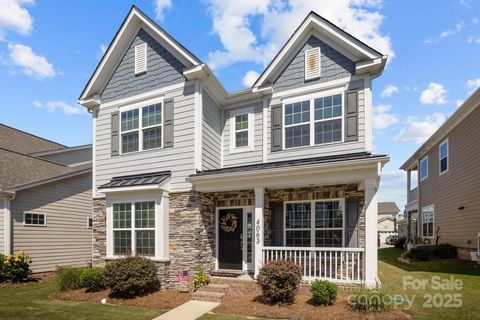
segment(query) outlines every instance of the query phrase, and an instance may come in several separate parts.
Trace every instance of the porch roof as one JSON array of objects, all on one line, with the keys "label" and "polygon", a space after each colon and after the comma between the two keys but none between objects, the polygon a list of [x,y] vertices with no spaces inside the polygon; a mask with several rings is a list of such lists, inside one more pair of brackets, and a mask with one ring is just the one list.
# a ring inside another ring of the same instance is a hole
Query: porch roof
[{"label": "porch roof", "polygon": [[154,185],[158,185],[170,178],[170,171],[164,171],[160,172],[142,174],[123,176],[114,177],[107,183],[102,185],[99,189],[113,188],[128,187],[137,186]]}]

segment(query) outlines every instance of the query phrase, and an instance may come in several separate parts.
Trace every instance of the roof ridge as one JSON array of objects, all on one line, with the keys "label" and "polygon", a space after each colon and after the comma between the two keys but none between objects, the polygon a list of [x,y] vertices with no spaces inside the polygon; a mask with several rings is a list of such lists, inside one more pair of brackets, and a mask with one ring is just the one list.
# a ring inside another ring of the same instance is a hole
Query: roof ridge
[{"label": "roof ridge", "polygon": [[[57,142],[39,136],[29,132],[7,125],[3,123],[0,123],[0,126],[3,126],[8,128],[25,134],[42,140],[55,144],[62,147],[67,148],[67,146]],[[3,147],[2,149],[4,149]]]}]

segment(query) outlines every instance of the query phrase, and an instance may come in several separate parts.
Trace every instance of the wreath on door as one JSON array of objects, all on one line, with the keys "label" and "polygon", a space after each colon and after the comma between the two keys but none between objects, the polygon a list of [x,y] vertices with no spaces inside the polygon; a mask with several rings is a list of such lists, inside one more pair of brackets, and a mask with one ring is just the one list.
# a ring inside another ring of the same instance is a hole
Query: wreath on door
[{"label": "wreath on door", "polygon": [[236,215],[232,213],[228,213],[220,219],[220,226],[223,231],[227,233],[234,232],[236,229],[238,225],[238,219]]}]

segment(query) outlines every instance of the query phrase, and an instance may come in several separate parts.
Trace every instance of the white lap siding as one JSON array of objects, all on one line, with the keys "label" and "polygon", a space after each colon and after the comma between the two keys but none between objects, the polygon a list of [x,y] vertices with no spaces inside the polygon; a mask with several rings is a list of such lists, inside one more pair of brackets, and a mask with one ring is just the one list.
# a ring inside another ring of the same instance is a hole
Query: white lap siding
[{"label": "white lap siding", "polygon": [[[13,233],[13,252],[24,251],[32,258],[32,270],[35,272],[54,271],[57,266],[72,265],[86,265],[91,261],[92,253],[92,229],[87,229],[87,217],[91,217],[92,212],[91,187],[91,174],[89,173],[18,192],[12,203]],[[24,217],[23,213],[32,212],[46,213],[46,226],[23,226]]]}]

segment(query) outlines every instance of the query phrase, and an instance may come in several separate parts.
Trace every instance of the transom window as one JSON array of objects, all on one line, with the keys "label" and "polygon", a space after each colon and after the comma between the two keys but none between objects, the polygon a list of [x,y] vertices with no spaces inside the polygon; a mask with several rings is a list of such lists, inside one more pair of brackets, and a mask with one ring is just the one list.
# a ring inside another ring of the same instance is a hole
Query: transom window
[{"label": "transom window", "polygon": [[44,213],[24,212],[24,225],[29,226],[46,226],[46,214]]},{"label": "transom window", "polygon": [[433,237],[434,233],[434,207],[432,206],[427,206],[429,207],[424,207],[422,210],[422,233],[424,237]]},{"label": "transom window", "polygon": [[113,204],[112,216],[113,228],[113,255],[130,255],[155,256],[155,201],[146,201],[148,202],[118,203]]},{"label": "transom window", "polygon": [[235,116],[235,146],[236,148],[248,146],[248,114],[243,114]]},{"label": "transom window", "polygon": [[121,147],[122,153],[128,153],[141,150],[145,150],[162,147],[162,102],[134,109],[121,112]]},{"label": "transom window", "polygon": [[285,245],[291,247],[341,247],[343,244],[343,213],[340,202],[337,200],[333,201],[329,200],[327,201],[315,201],[292,203],[286,203],[285,212]]},{"label": "transom window", "polygon": [[449,147],[448,144],[448,140],[447,140],[440,144],[439,149],[439,164],[440,174],[444,173],[447,171],[448,171],[449,164],[448,159],[449,152],[448,151]]},{"label": "transom window", "polygon": [[424,157],[420,162],[420,181],[422,181],[428,178],[428,157]]},{"label": "transom window", "polygon": [[329,143],[342,141],[342,133],[343,121],[342,112],[343,108],[342,99],[342,94],[318,98],[314,98],[300,102],[291,103],[285,105],[284,113],[285,135],[285,148],[289,148]]}]

